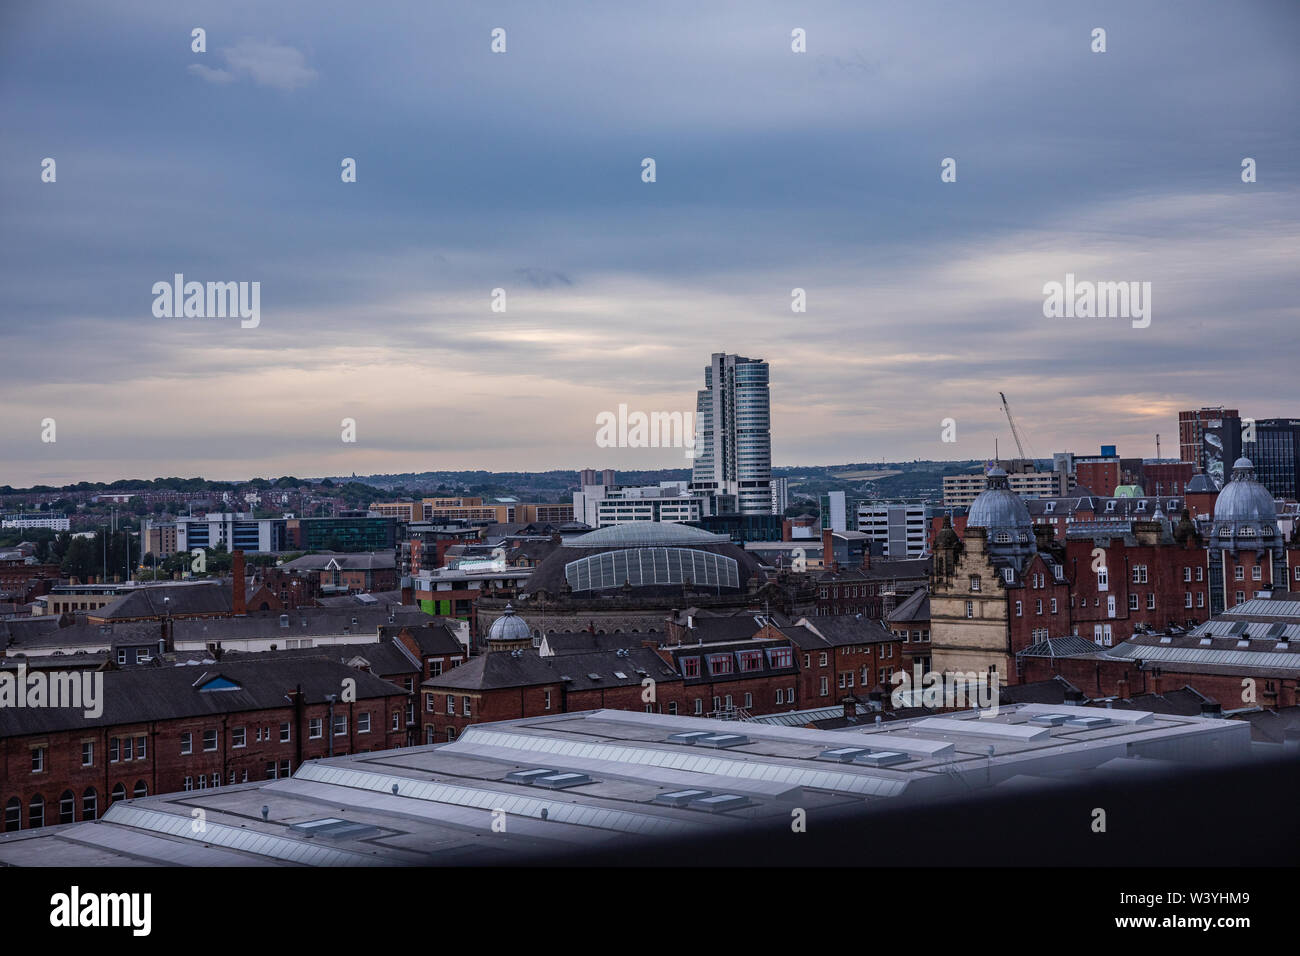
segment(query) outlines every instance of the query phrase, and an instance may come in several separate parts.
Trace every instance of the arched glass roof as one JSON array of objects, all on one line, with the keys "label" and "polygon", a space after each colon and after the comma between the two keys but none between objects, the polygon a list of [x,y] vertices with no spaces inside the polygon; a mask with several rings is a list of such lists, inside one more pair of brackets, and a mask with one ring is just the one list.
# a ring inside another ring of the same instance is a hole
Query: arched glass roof
[{"label": "arched glass roof", "polygon": [[564,541],[564,547],[581,548],[657,546],[675,546],[695,544],[717,544],[730,542],[729,536],[715,534],[681,524],[665,522],[639,521],[608,526]]},{"label": "arched glass roof", "polygon": [[736,559],[711,552],[681,548],[664,548],[648,547],[604,552],[568,562],[564,570],[566,580],[575,592],[618,588],[628,581],[632,587],[681,584],[688,579],[696,586],[738,589],[740,585],[738,565]]}]

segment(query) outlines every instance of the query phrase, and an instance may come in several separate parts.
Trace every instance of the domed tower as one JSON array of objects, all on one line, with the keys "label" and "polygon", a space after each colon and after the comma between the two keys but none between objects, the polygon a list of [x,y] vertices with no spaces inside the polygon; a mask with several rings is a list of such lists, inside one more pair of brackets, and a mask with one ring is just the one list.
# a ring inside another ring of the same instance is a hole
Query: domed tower
[{"label": "domed tower", "polygon": [[507,604],[502,613],[490,626],[487,638],[488,652],[509,651],[533,646],[530,628],[526,621],[518,616],[511,605]]},{"label": "domed tower", "polygon": [[1210,555],[1211,611],[1217,613],[1265,588],[1288,589],[1285,549],[1272,494],[1257,480],[1253,463],[1243,456],[1234,463],[1231,478],[1220,491],[1215,504],[1208,542]]},{"label": "domed tower", "polygon": [[991,557],[1012,559],[1018,567],[1036,551],[1032,520],[1025,502],[1010,489],[1007,472],[996,466],[988,472],[986,489],[977,496],[970,506],[966,525],[968,538],[972,529],[984,529],[987,551]]}]

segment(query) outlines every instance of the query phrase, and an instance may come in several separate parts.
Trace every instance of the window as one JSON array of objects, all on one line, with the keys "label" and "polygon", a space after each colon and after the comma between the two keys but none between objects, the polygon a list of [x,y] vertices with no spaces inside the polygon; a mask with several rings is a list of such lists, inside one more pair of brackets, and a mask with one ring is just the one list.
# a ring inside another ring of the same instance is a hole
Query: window
[{"label": "window", "polygon": [[71,790],[65,790],[61,796],[59,802],[59,820],[60,824],[72,823],[75,819],[75,796]]},{"label": "window", "polygon": [[347,714],[335,714],[333,718],[333,732],[334,736],[343,736],[347,734]]},{"label": "window", "polygon": [[45,812],[45,802],[42,796],[36,795],[31,800],[29,806],[29,827],[34,829],[44,826]]},{"label": "window", "polygon": [[981,589],[981,580],[979,575],[972,575],[969,579],[970,591],[975,592],[979,592]]},{"label": "window", "polygon": [[749,672],[761,670],[763,666],[763,654],[762,650],[747,651],[738,652],[740,667],[741,672]]},{"label": "window", "polygon": [[128,737],[123,739],[122,744],[122,759],[125,761],[134,759],[133,754],[133,739]]},{"label": "window", "polygon": [[827,677],[824,676],[820,678],[819,696],[823,697],[828,696],[829,690]]},{"label": "window", "polygon": [[413,685],[413,677],[408,676],[403,679],[403,687],[408,693],[412,693],[414,688]]},{"label": "window", "polygon": [[97,791],[92,787],[85,790],[82,798],[83,810],[82,808],[83,820],[94,820],[97,816]]},{"label": "window", "polygon": [[135,759],[140,760],[146,759],[146,742],[147,738],[144,736],[137,736],[135,739]]},{"label": "window", "polygon": [[1258,581],[1262,580],[1262,570],[1261,566],[1257,565],[1252,567],[1251,572],[1251,580]]},{"label": "window", "polygon": [[1197,597],[1197,608],[1204,608],[1204,592],[1198,592]]},{"label": "window", "polygon": [[290,742],[291,738],[291,724],[288,722],[280,722],[280,743]]},{"label": "window", "polygon": [[471,700],[469,696],[462,696],[462,715],[468,717],[472,715],[471,708]]},{"label": "window", "polygon": [[183,784],[183,790],[188,792],[193,790],[193,781],[191,776],[185,776]]},{"label": "window", "polygon": [[109,745],[109,763],[119,762],[120,757],[120,742],[118,737],[110,738]]},{"label": "window", "polygon": [[[268,761],[265,765],[265,779],[272,780],[277,779],[278,775],[278,764],[274,761]],[[202,784],[203,778],[200,776],[200,787],[202,790]]]},{"label": "window", "polygon": [[709,666],[711,675],[728,675],[734,672],[735,660],[731,654],[719,654],[709,656]]},{"label": "window", "polygon": [[17,797],[13,797],[7,803],[5,809],[5,832],[13,832],[21,829],[21,803]]},{"label": "window", "polygon": [[1154,591],[1147,594],[1146,605],[1146,610],[1154,610],[1156,606],[1156,600]]},{"label": "window", "polygon": [[1193,599],[1192,592],[1185,592],[1185,608],[1193,608]]},{"label": "window", "polygon": [[238,728],[233,728],[231,732],[231,744],[232,748],[240,748],[246,746],[247,732],[243,726]]},{"label": "window", "polygon": [[551,690],[544,690],[544,710],[551,710]]},{"label": "window", "polygon": [[1055,597],[1050,600],[1050,610],[1052,614],[1058,613],[1058,601]]},{"label": "window", "polygon": [[1189,582],[1192,580],[1191,573],[1191,566],[1184,566],[1184,582]]},{"label": "window", "polygon": [[966,616],[968,618],[974,618],[974,606],[973,602],[969,600],[965,602]]},{"label": "window", "polygon": [[1014,583],[1014,571],[1010,568],[1004,568],[1002,572],[1005,583]]},{"label": "window", "polygon": [[434,695],[430,693],[425,695],[426,711],[432,713],[435,709]]},{"label": "window", "polygon": [[[141,780],[136,782],[133,791],[133,798],[141,798],[148,795],[147,784]],[[214,783],[214,787],[219,784]]]},{"label": "window", "polygon": [[697,697],[694,701],[694,715],[701,715],[703,712],[703,700]]},{"label": "window", "polygon": [[[391,718],[391,731],[399,731],[401,727],[401,716],[400,712],[396,710],[392,712]],[[432,709],[432,696],[429,694],[429,709]],[[409,722],[414,723],[413,719]]]},{"label": "window", "polygon": [[1042,599],[1036,599],[1036,614],[1040,616],[1043,612],[1043,603]]},{"label": "window", "polygon": [[187,755],[192,753],[192,732],[185,732],[181,734],[181,744],[180,753],[183,755]]},{"label": "window", "polygon": [[[803,667],[806,669],[811,667],[811,655],[806,653],[804,657]],[[1300,578],[1300,567],[1297,566],[1298,578]]]},{"label": "window", "polygon": [[45,769],[45,765],[46,747],[36,747],[31,749],[31,773],[42,773]]},{"label": "window", "polygon": [[120,648],[117,652],[117,663],[124,666],[127,662],[127,652],[125,648]]},{"label": "window", "polygon": [[440,676],[443,671],[443,664],[442,659],[428,658],[429,676]]},{"label": "window", "polygon": [[1196,580],[1199,582],[1203,580],[1204,567],[1200,566],[1197,566],[1196,571]]},{"label": "window", "polygon": [[1019,617],[1022,616],[1022,601],[1017,600],[1015,603],[1015,616]]},{"label": "window", "polygon": [[1108,616],[1113,617],[1116,615],[1116,599],[1114,595],[1108,595],[1107,600],[1107,608]]},{"label": "window", "polygon": [[1244,580],[1244,567],[1238,564],[1234,569],[1234,579],[1238,581]]},{"label": "window", "polygon": [[792,648],[786,647],[769,649],[768,654],[770,665],[774,668],[787,668],[793,666],[793,652]]},{"label": "window", "polygon": [[357,715],[357,734],[369,733],[371,729],[371,712],[364,712]]},{"label": "window", "polygon": [[747,692],[744,696],[744,702],[743,706],[747,709],[752,707],[752,693]]},{"label": "window", "polygon": [[1235,591],[1235,603],[1240,604],[1244,602],[1244,591]]},{"label": "window", "polygon": [[821,652],[819,656],[819,666],[824,667],[828,665],[828,656],[827,652]]},{"label": "window", "polygon": [[94,762],[94,742],[82,742],[82,766],[93,766]]},{"label": "window", "polygon": [[1129,598],[1129,610],[1138,610],[1139,604],[1139,599],[1138,595],[1134,593],[1130,593]]},{"label": "window", "polygon": [[677,715],[678,711],[678,705],[676,701],[670,701],[668,704],[668,713],[671,715]]},{"label": "window", "polygon": [[217,731],[214,729],[204,731],[204,752],[216,751],[217,747]]},{"label": "window", "polygon": [[455,716],[455,697],[449,693],[446,698],[446,714]]},{"label": "window", "polygon": [[1148,577],[1147,566],[1143,565],[1137,565],[1132,568],[1133,583],[1140,584],[1148,583]]},{"label": "window", "polygon": [[309,718],[309,739],[319,739],[322,737],[323,723],[323,719],[319,717]]},{"label": "window", "polygon": [[682,658],[683,677],[694,678],[700,676],[700,659],[697,657]]}]

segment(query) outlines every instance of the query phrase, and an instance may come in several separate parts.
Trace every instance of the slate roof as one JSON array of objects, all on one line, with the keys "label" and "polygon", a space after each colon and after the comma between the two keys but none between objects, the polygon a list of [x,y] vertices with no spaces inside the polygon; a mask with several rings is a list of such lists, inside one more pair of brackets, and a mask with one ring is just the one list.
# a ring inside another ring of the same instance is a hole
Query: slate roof
[{"label": "slate roof", "polygon": [[1071,635],[1058,638],[1049,638],[1033,644],[1018,652],[1017,656],[1032,657],[1071,657],[1090,656],[1102,651],[1102,647],[1091,640]]},{"label": "slate roof", "polygon": [[231,587],[228,582],[216,580],[209,582],[146,586],[138,588],[93,611],[87,612],[90,618],[110,620],[153,617],[160,618],[168,613],[174,618],[197,614],[229,614],[232,609]]},{"label": "slate roof", "polygon": [[846,616],[823,616],[801,619],[800,624],[820,634],[827,645],[837,647],[896,641],[899,639],[878,619],[844,615]]},{"label": "slate roof", "polygon": [[318,571],[326,569],[333,561],[343,570],[378,570],[395,568],[395,550],[347,553],[339,552],[322,552],[314,554],[304,555],[282,565],[283,570],[307,570]]},{"label": "slate roof", "polygon": [[911,593],[905,600],[898,604],[888,616],[888,621],[902,623],[909,622],[926,621],[930,620],[930,597],[928,588],[922,587]]},{"label": "slate roof", "polygon": [[[81,708],[0,708],[0,737],[40,734],[87,727],[100,727],[286,707],[286,693],[301,685],[306,703],[322,703],[326,694],[337,694],[345,677],[355,680],[358,701],[404,695],[402,690],[389,682],[333,661],[311,658],[261,662],[220,662],[216,664],[127,669],[103,671],[102,715],[88,719]],[[238,690],[200,691],[199,685],[219,676],[240,686]]]}]

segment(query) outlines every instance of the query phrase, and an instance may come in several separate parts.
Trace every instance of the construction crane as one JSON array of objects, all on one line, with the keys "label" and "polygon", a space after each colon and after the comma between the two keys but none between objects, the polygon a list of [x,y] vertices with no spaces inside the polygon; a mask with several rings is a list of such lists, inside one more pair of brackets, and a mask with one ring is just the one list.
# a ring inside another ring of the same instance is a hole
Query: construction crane
[{"label": "construction crane", "polygon": [[1022,460],[1027,458],[1026,452],[1019,432],[1017,428],[1004,393],[1000,391],[999,393],[1004,411],[1008,420],[1011,430],[1014,439],[1018,450],[1019,456]]}]

